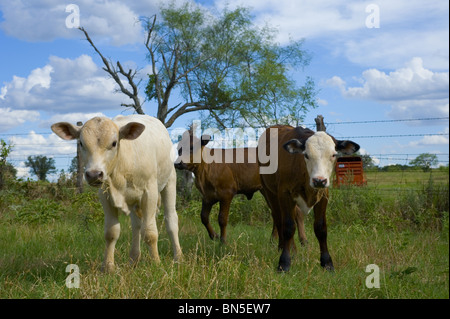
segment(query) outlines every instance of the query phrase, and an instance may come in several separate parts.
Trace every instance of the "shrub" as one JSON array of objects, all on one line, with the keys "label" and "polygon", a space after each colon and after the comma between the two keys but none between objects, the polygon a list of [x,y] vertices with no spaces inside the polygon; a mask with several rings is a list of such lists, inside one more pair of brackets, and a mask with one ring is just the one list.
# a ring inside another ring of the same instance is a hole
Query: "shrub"
[{"label": "shrub", "polygon": [[79,218],[82,224],[88,227],[90,223],[99,223],[103,221],[104,217],[103,209],[98,197],[97,193],[92,191],[86,191],[83,193],[77,194],[73,197],[71,207],[71,213]]},{"label": "shrub", "polygon": [[422,188],[418,190],[407,190],[403,196],[399,197],[398,202],[397,200],[398,209],[404,219],[409,221],[416,226],[421,227],[437,227],[441,229],[444,225],[445,211],[448,215],[449,205],[449,199],[448,195],[449,189],[449,184],[435,184],[431,175],[427,184],[422,185]]},{"label": "shrub", "polygon": [[352,223],[359,223],[378,222],[378,217],[381,206],[382,200],[379,194],[374,190],[366,187],[362,187],[351,185],[347,185],[336,188],[330,190],[330,198],[328,206],[328,211],[327,215],[330,221],[335,222],[339,222],[347,224]]},{"label": "shrub", "polygon": [[33,223],[44,224],[48,222],[60,219],[63,213],[66,212],[66,208],[59,203],[45,198],[39,198],[27,202],[23,205],[19,206],[19,205],[11,207],[15,213],[15,220],[24,223]]}]

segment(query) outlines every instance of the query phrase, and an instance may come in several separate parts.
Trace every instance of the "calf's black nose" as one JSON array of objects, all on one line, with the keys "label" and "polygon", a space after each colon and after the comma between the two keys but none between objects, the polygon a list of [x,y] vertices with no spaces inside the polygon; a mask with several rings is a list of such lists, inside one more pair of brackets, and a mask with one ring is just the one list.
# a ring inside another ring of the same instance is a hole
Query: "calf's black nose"
[{"label": "calf's black nose", "polygon": [[327,180],[326,178],[322,178],[318,177],[320,178],[314,178],[312,179],[314,187],[319,188],[325,188],[327,184]]},{"label": "calf's black nose", "polygon": [[86,171],[85,173],[86,181],[90,184],[97,184],[102,182],[103,181],[103,177],[104,175],[102,171],[94,170],[90,170],[92,171]]}]

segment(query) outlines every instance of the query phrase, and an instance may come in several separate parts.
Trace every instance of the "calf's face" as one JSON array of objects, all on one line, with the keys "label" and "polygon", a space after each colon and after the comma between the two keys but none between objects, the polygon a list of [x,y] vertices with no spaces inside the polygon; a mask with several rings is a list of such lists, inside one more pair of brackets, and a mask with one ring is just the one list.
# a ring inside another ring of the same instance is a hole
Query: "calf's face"
[{"label": "calf's face", "polygon": [[339,141],[324,132],[318,132],[303,140],[293,139],[284,144],[283,146],[289,153],[294,154],[302,153],[305,161],[307,170],[309,177],[309,183],[312,188],[324,188],[329,187],[331,176],[335,163],[337,152],[340,152],[347,155],[353,154],[359,150],[360,146],[352,141]]},{"label": "calf's face", "polygon": [[145,128],[143,124],[135,122],[131,122],[120,128],[110,119],[101,117],[95,117],[85,123],[84,127],[78,127],[66,122],[62,122],[56,123],[51,126],[52,130],[60,137],[66,140],[78,139],[81,151],[81,161],[85,168],[85,178],[88,183],[93,186],[100,186],[103,182],[108,181],[108,175],[111,171],[111,167],[117,155],[120,145],[122,139],[134,140],[141,135]]}]

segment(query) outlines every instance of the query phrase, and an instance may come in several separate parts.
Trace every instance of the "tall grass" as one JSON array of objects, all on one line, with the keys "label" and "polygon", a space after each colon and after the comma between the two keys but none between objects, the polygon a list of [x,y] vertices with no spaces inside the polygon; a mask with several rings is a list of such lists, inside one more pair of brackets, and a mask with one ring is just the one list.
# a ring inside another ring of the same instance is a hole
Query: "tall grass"
[{"label": "tall grass", "polygon": [[[233,200],[228,228],[228,245],[210,240],[200,220],[200,196],[195,189],[189,199],[179,197],[177,205],[180,229],[180,241],[184,254],[184,261],[173,263],[171,249],[162,214],[158,217],[160,264],[152,263],[144,243],[141,261],[133,268],[128,262],[131,237],[130,219],[121,215],[121,235],[116,247],[117,272],[107,275],[100,271],[104,250],[102,210],[93,189],[79,195],[71,187],[39,182],[9,182],[8,187],[0,192],[0,298],[253,298],[449,298],[449,250],[448,181],[429,180],[428,174],[414,190],[404,190],[394,194],[379,191],[379,186],[333,188],[330,192],[330,202],[328,210],[328,244],[336,269],[334,273],[323,272],[319,262],[319,247],[313,231],[311,215],[306,218],[306,230],[309,244],[303,247],[297,243],[290,272],[281,274],[275,270],[279,255],[276,242],[271,239],[272,220],[262,195],[257,192],[251,202],[238,196]],[[77,264],[80,270],[80,288],[66,288],[65,281],[68,275],[65,271],[67,264]],[[365,281],[368,274],[365,270],[370,263],[380,267],[380,288],[366,288]],[[216,207],[211,216],[213,227],[218,228]]]}]

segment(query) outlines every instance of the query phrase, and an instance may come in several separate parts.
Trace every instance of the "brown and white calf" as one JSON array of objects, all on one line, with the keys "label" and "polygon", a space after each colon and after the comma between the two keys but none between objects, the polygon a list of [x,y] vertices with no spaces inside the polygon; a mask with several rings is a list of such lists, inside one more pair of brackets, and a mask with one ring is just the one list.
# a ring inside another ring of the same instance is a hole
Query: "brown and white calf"
[{"label": "brown and white calf", "polygon": [[120,226],[118,218],[120,212],[130,215],[132,227],[132,244],[130,256],[132,262],[137,262],[140,257],[140,242],[141,236],[150,248],[151,257],[158,262],[159,256],[157,247],[158,233],[156,222],[156,216],[159,193],[163,201],[166,227],[172,244],[175,260],[181,258],[182,254],[178,237],[178,217],[175,209],[176,193],[176,175],[171,156],[172,144],[168,133],[165,127],[158,119],[144,115],[134,115],[130,116],[117,116],[113,120],[103,117],[96,117],[88,121],[81,128],[66,122],[60,122],[52,125],[52,130],[61,138],[67,140],[77,139],[81,147],[81,160],[85,168],[85,179],[90,185],[100,187],[98,194],[103,207],[105,216],[104,233],[106,244],[105,258],[103,266],[105,271],[114,271],[114,255],[115,245],[120,235]]},{"label": "brown and white calf", "polygon": [[[316,132],[300,127],[295,128],[287,125],[276,125],[267,129],[260,138],[258,145],[258,152],[272,150],[277,154],[270,154],[271,161],[277,162],[277,170],[269,174],[261,174],[261,181],[267,203],[271,209],[274,222],[278,231],[279,241],[279,247],[282,251],[278,265],[278,271],[288,271],[291,263],[290,250],[292,245],[295,228],[296,204],[300,207],[301,211],[307,214],[310,210],[314,208],[314,231],[320,245],[320,262],[322,267],[329,270],[335,269],[327,247],[327,235],[326,212],[328,201],[328,189],[337,153],[351,154],[359,150],[359,145],[351,141],[341,141],[324,132]],[[269,163],[260,163],[261,169]],[[278,145],[270,147],[271,141]]]}]

